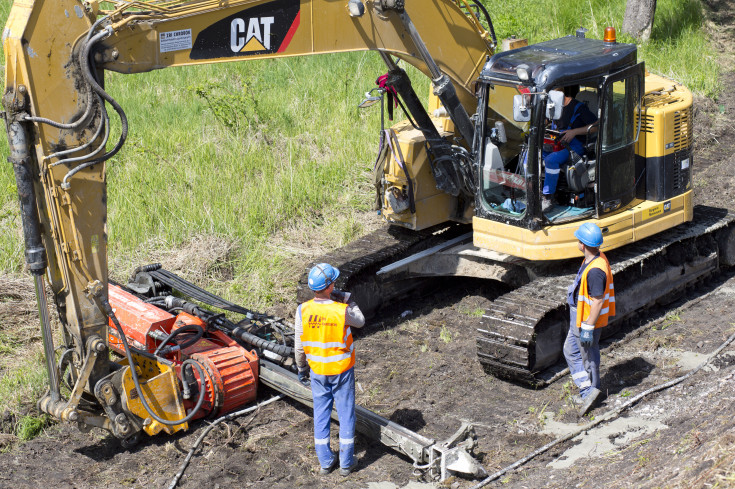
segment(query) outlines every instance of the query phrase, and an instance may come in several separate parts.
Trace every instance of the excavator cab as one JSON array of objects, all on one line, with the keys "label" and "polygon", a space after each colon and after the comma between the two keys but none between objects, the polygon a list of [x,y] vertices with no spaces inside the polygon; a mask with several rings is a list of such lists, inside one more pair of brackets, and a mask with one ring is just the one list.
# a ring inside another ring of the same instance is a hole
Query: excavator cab
[{"label": "excavator cab", "polygon": [[[635,62],[636,46],[615,44],[571,36],[495,55],[487,64],[481,78],[481,133],[487,136],[479,149],[480,187],[476,204],[478,215],[485,219],[500,220],[530,229],[545,225],[602,217],[632,202],[636,196],[635,144],[638,139],[644,64]],[[546,176],[553,170],[545,169],[545,157],[565,148],[559,141],[564,128],[554,126],[561,117],[564,104],[563,87],[575,87],[574,103],[584,106],[592,121],[586,133],[576,139],[584,142],[575,146],[567,160],[560,165],[557,187],[550,199],[552,205],[541,208],[540,197]],[[506,103],[506,119],[497,112],[500,87],[515,87],[519,93],[513,97],[512,115]]]},{"label": "excavator cab", "polygon": [[[646,181],[645,175],[667,173],[655,171],[661,162],[651,157],[651,148],[638,143],[642,126],[650,117],[642,116],[646,77],[643,63],[636,62],[636,45],[615,43],[614,37],[604,40],[587,39],[582,33],[496,54],[486,64],[479,79],[478,132],[485,138],[476,150],[479,185],[475,201],[475,245],[532,260],[562,259],[577,256],[576,241],[571,232],[585,220],[595,220],[607,234],[605,246],[616,247],[638,239],[633,230],[635,224],[624,211],[649,211],[647,207],[663,200],[660,195],[652,198],[648,186],[660,187],[659,182]],[[564,128],[553,125],[561,116],[564,100],[563,87],[573,87],[573,104],[584,105],[590,115],[586,133],[575,138],[580,142],[558,169],[545,166],[547,156],[562,149],[560,138]],[[680,215],[659,225],[671,227],[685,221],[691,212],[690,199],[680,198],[676,205]],[[542,196],[545,180],[558,171],[558,182],[554,193]],[[666,197],[680,197],[690,190],[689,185],[678,185],[678,192],[672,192]],[[509,89],[516,89],[510,104]],[[691,157],[691,147],[684,150]],[[670,200],[665,212],[673,206]]]}]

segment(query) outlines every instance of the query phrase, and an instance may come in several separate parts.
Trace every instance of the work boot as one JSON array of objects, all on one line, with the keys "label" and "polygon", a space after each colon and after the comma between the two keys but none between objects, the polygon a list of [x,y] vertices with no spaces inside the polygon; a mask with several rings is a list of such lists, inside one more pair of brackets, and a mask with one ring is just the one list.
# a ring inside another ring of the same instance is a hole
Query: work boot
[{"label": "work boot", "polygon": [[599,398],[602,393],[599,389],[593,387],[590,391],[588,395],[584,397],[582,405],[579,410],[579,416],[584,416],[591,409],[592,409],[596,402]]},{"label": "work boot", "polygon": [[336,467],[338,463],[338,459],[336,456],[328,467],[321,467],[319,473],[319,475],[327,475],[331,473]]},{"label": "work boot", "polygon": [[358,463],[356,459],[350,467],[342,468],[340,468],[340,475],[344,477],[347,477],[350,473],[356,469]]},{"label": "work boot", "polygon": [[584,402],[582,397],[578,394],[575,395],[570,397],[572,404],[576,405],[580,405]]}]

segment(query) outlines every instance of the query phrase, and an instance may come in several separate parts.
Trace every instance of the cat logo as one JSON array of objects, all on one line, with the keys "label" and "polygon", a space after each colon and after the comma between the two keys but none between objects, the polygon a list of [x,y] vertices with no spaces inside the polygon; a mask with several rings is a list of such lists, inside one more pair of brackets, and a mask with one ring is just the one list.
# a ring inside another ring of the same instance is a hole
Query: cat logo
[{"label": "cat logo", "polygon": [[247,22],[241,18],[236,18],[232,20],[231,24],[230,47],[233,53],[246,52],[270,51],[271,47],[271,26],[275,21],[275,17],[270,17],[250,18]]},{"label": "cat logo", "polygon": [[202,30],[196,37],[190,52],[190,59],[196,60],[255,57],[285,52],[296,35],[300,24],[300,0],[272,0],[236,12],[215,22]]}]

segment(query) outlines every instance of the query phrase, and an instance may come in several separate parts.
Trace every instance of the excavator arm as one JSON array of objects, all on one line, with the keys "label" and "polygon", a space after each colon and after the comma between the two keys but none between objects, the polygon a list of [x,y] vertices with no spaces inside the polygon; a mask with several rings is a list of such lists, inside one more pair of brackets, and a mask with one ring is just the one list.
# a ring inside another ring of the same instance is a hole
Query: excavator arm
[{"label": "excavator arm", "polygon": [[[6,58],[4,104],[11,162],[14,166],[21,209],[27,264],[35,279],[50,387],[49,392],[39,403],[41,409],[57,418],[103,428],[124,439],[142,429],[142,420],[131,415],[128,405],[115,396],[132,377],[139,396],[144,402],[134,369],[111,362],[107,353],[109,323],[120,326],[108,299],[106,163],[123,147],[129,129],[124,109],[104,89],[104,71],[139,73],[174,66],[375,49],[383,57],[406,105],[433,151],[440,155],[450,144],[440,135],[393,58],[403,59],[430,77],[439,96],[468,148],[473,144],[474,126],[467,112],[475,109],[474,81],[494,46],[464,0],[373,0],[235,0],[224,2],[211,0],[108,2],[69,0],[15,0],[2,38]],[[49,281],[63,326],[63,337],[73,388],[67,399],[61,395],[59,374],[45,296],[45,280]],[[120,136],[111,142],[111,116],[120,118]],[[181,412],[171,412],[166,426],[184,426]],[[85,395],[102,408],[93,409],[81,401]],[[162,396],[175,399],[175,381]],[[140,363],[127,348],[128,364]]]},{"label": "excavator arm", "polygon": [[170,3],[152,2],[144,4],[151,7],[157,3],[168,6],[159,10],[142,13],[133,11],[144,2],[121,2],[120,8],[110,13],[112,35],[104,40],[99,50],[104,69],[124,73],[139,73],[167,67],[217,62],[368,50],[380,51],[404,59],[432,78],[438,77],[427,64],[423,51],[430,53],[441,72],[447,74],[464,95],[474,98],[474,83],[492,48],[480,26],[451,0],[431,0],[403,7],[403,1],[370,1],[361,16],[351,16],[347,0],[276,0],[266,1],[240,0],[227,3],[226,7],[217,7],[221,2],[207,1]]}]

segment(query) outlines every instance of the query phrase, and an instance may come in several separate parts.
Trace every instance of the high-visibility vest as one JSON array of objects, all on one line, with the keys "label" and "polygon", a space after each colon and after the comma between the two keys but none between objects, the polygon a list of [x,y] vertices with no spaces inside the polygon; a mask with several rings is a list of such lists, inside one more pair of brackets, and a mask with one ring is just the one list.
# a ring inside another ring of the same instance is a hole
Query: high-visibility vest
[{"label": "high-visibility vest", "polygon": [[602,270],[606,275],[606,289],[601,310],[595,325],[595,329],[606,326],[610,317],[615,315],[615,295],[612,272],[608,261],[603,252],[598,257],[594,258],[590,264],[585,268],[580,281],[577,306],[577,312],[576,323],[578,327],[589,317],[591,310],[592,298],[589,296],[587,284],[587,275],[590,270],[594,268]]},{"label": "high-visibility vest", "polygon": [[309,366],[314,373],[320,375],[336,375],[346,372],[355,365],[355,358],[352,335],[350,327],[346,325],[346,315],[347,305],[339,302],[327,303],[318,303],[312,300],[301,304],[301,317],[303,329],[301,341]]}]

